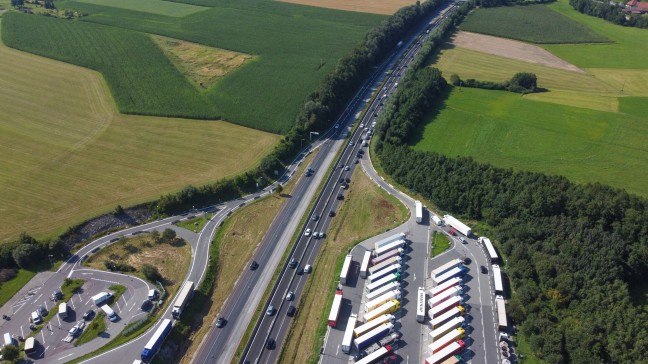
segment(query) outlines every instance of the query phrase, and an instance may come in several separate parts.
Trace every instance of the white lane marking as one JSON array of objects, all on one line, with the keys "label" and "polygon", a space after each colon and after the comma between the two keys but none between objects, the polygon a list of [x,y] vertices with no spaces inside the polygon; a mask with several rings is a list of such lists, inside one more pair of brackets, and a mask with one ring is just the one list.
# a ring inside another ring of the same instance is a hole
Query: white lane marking
[{"label": "white lane marking", "polygon": [[61,322],[58,314],[56,316],[58,321],[59,329],[61,326]]},{"label": "white lane marking", "polygon": [[24,338],[25,337],[23,329],[23,328],[22,324],[20,327],[21,332],[21,336]]},{"label": "white lane marking", "polygon": [[41,294],[33,301],[35,302],[39,300],[40,298],[41,296],[42,298],[42,294]]},{"label": "white lane marking", "polygon": [[45,343],[45,339],[44,332],[45,331],[41,330],[42,340],[42,344],[44,345]]},{"label": "white lane marking", "polygon": [[71,354],[69,354],[58,359],[59,361],[71,356],[74,355],[73,353]]},{"label": "white lane marking", "polygon": [[70,299],[70,302],[74,310],[76,310],[76,308],[73,302],[73,299]]}]

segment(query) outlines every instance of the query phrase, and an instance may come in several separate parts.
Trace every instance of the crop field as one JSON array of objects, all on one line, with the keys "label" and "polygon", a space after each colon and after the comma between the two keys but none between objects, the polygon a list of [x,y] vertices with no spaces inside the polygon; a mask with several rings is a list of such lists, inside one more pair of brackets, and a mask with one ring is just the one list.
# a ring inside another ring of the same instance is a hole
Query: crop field
[{"label": "crop field", "polygon": [[639,98],[627,103],[620,102],[622,112],[604,112],[529,100],[512,93],[465,88],[454,88],[442,105],[438,114],[421,128],[422,139],[413,141],[415,149],[433,151],[452,156],[470,156],[479,161],[491,163],[498,166],[563,175],[578,183],[598,182],[625,189],[629,192],[648,197],[648,186],[644,182],[647,177],[648,147],[646,140],[648,125],[645,109]]},{"label": "crop field", "polygon": [[208,9],[208,8],[200,6],[160,0],[87,0],[77,0],[80,2],[98,5],[120,8],[133,11],[144,12],[174,17],[181,17]]},{"label": "crop field", "polygon": [[[75,22],[13,13],[5,15],[2,26],[4,43],[19,49],[97,70],[104,75],[120,111],[127,113],[180,117],[216,119],[220,118],[239,124],[273,132],[284,132],[292,125],[294,117],[306,98],[335,65],[338,59],[347,54],[369,30],[385,17],[380,15],[349,12],[258,0],[211,3],[218,6],[182,17],[174,17],[85,3],[64,1],[57,2],[57,8],[82,11],[91,14]],[[192,85],[144,32],[259,57],[219,80],[211,88],[201,91]]]},{"label": "crop field", "polygon": [[474,11],[466,17],[465,21],[460,26],[462,30],[492,35],[536,43],[602,43],[611,41],[605,36],[594,31],[590,28],[543,5],[529,5],[527,6],[514,6],[487,8],[481,8]]},{"label": "crop field", "polygon": [[401,8],[405,6],[414,4],[416,2],[409,0],[355,0],[351,1],[345,0],[278,0],[283,2],[328,8],[368,13],[372,13],[390,15],[394,13]]},{"label": "crop field", "polygon": [[112,209],[118,204],[125,206],[154,199],[165,193],[177,190],[188,184],[200,184],[237,174],[256,165],[261,157],[269,152],[278,140],[279,136],[223,122],[122,115],[118,114],[105,83],[97,72],[25,53],[0,45],[0,193],[0,214],[4,217],[0,226],[0,241],[15,238],[22,230],[41,238],[62,232],[67,226]]}]

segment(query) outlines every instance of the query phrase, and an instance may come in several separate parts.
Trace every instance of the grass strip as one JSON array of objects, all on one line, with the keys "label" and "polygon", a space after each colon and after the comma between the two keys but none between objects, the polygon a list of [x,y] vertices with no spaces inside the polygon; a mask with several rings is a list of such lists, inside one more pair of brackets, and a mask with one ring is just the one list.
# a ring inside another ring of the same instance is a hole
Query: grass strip
[{"label": "grass strip", "polygon": [[17,275],[12,279],[2,283],[0,286],[0,307],[6,303],[35,276],[39,272],[23,269],[19,269]]},{"label": "grass strip", "polygon": [[430,257],[434,257],[442,253],[450,248],[451,243],[447,236],[443,234],[438,233],[437,231],[432,231],[432,240],[430,253]]},{"label": "grass strip", "polygon": [[98,335],[106,330],[107,326],[104,319],[106,314],[101,310],[90,323],[86,327],[83,331],[79,338],[75,341],[74,346],[78,346],[89,342],[98,336]]},{"label": "grass strip", "polygon": [[201,232],[205,224],[215,215],[212,213],[208,214],[203,214],[194,218],[175,223],[176,226],[182,227],[195,233]]}]

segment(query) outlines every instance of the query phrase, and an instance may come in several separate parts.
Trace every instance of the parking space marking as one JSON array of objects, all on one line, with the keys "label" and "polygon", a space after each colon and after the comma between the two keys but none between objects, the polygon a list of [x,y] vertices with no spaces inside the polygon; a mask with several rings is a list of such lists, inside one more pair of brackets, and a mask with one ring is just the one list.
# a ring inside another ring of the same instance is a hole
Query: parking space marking
[{"label": "parking space marking", "polygon": [[59,324],[59,329],[61,327],[61,323],[58,313],[56,316]]},{"label": "parking space marking", "polygon": [[74,295],[71,300],[70,298],[70,302],[74,310],[76,311],[76,308],[73,302],[73,299]]},{"label": "parking space marking", "polygon": [[42,338],[42,342],[44,346],[45,343],[45,339],[44,332],[45,331],[41,330]]},{"label": "parking space marking", "polygon": [[25,337],[23,329],[23,325],[21,325],[20,328],[21,332],[21,336],[24,338]]}]

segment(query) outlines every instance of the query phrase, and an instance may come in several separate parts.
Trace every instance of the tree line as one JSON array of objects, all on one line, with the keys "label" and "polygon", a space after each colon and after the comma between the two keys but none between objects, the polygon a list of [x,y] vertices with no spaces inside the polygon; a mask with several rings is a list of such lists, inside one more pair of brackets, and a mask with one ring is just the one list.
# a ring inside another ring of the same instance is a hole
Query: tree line
[{"label": "tree line", "polygon": [[538,91],[537,84],[537,77],[535,74],[531,73],[520,72],[515,74],[510,80],[502,82],[484,81],[473,79],[462,80],[457,74],[450,75],[450,83],[455,86],[477,88],[492,90],[506,90],[512,92],[526,94]]},{"label": "tree line", "polygon": [[574,9],[584,14],[597,17],[614,23],[618,25],[642,28],[648,28],[648,17],[640,15],[632,14],[623,12],[624,7],[623,3],[618,4],[614,4],[604,1],[580,0],[570,0],[569,3]]},{"label": "tree line", "polygon": [[[648,274],[648,200],[599,184],[576,185],[564,177],[499,168],[467,158],[450,158],[436,153],[414,151],[407,144],[417,126],[448,93],[449,87],[438,71],[421,63],[418,68],[411,69],[382,115],[378,118],[374,147],[384,171],[405,187],[417,191],[443,210],[469,218],[483,221],[494,228],[494,236],[506,261],[506,271],[514,289],[508,307],[508,313],[520,333],[526,337],[534,353],[547,363],[634,363],[645,362],[648,345],[648,313],[640,306],[646,302],[632,302],[630,292],[642,286]],[[431,39],[436,45],[440,39]]]}]

